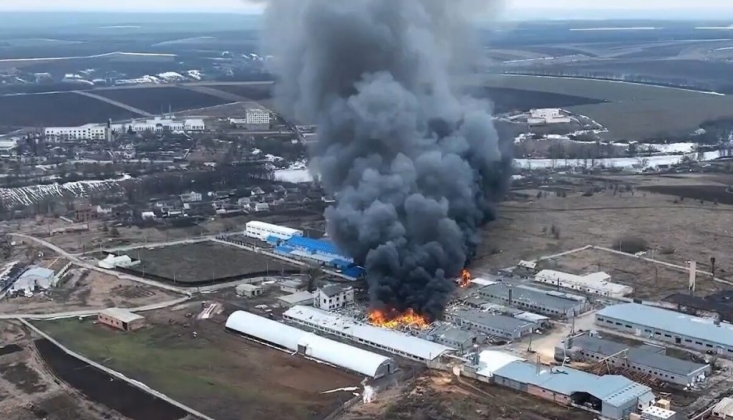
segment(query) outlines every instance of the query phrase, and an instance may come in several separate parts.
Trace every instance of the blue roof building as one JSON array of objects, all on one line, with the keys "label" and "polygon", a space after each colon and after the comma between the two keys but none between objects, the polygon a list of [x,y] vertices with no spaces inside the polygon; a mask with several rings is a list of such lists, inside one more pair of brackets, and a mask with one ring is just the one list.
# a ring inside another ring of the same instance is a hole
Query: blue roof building
[{"label": "blue roof building", "polygon": [[[362,274],[362,271],[350,269],[355,268],[353,259],[345,255],[339,251],[335,244],[330,241],[321,239],[315,239],[297,236],[293,236],[275,248],[275,252],[292,257],[311,260],[321,264],[341,270],[347,275],[355,278]],[[346,274],[346,271],[348,271],[357,275]]]}]

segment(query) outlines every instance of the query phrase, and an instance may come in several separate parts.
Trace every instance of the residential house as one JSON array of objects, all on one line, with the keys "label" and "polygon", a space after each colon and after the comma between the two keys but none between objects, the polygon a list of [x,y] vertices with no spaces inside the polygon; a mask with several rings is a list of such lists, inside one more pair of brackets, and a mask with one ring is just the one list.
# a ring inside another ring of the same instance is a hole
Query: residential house
[{"label": "residential house", "polygon": [[354,289],[352,286],[340,284],[332,284],[319,288],[315,293],[313,301],[315,307],[328,311],[344,307],[354,303],[355,298],[354,293]]}]

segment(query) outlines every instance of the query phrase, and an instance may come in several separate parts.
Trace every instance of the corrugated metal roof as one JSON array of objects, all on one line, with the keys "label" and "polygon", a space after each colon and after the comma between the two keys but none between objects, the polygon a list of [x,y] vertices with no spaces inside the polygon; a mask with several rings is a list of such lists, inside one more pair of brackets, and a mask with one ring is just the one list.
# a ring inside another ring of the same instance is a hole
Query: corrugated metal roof
[{"label": "corrugated metal roof", "polygon": [[512,333],[520,329],[528,327],[533,325],[533,323],[512,317],[487,313],[475,310],[460,310],[452,314],[456,317],[471,322],[510,333]]},{"label": "corrugated metal roof", "polygon": [[607,317],[640,325],[684,336],[705,340],[712,343],[718,343],[733,348],[733,325],[726,323],[715,324],[712,319],[701,318],[672,311],[634,303],[625,303],[606,307],[596,313],[596,317]]},{"label": "corrugated metal roof", "polygon": [[586,392],[607,403],[616,406],[620,406],[645,394],[651,392],[650,388],[618,375],[609,375],[599,376],[566,367],[554,367],[542,366],[538,374],[536,365],[528,362],[516,361],[494,371],[494,375],[510,379],[522,383],[530,384],[564,395],[569,396],[579,392]]},{"label": "corrugated metal roof", "polygon": [[733,416],[733,398],[727,397],[721,400],[713,409],[713,413],[719,414],[723,414],[727,416]]},{"label": "corrugated metal roof", "polygon": [[644,365],[656,369],[661,370],[675,374],[686,376],[706,367],[706,365],[675,358],[658,352],[659,349],[646,346],[636,347],[631,347],[621,343],[585,335],[585,336],[576,337],[572,339],[572,346],[584,349],[607,356],[616,354],[624,350],[628,349],[627,356],[630,362]]},{"label": "corrugated metal roof", "polygon": [[479,355],[479,369],[476,374],[484,376],[492,377],[496,371],[511,363],[518,361],[523,361],[524,359],[509,353],[490,350],[484,350]]},{"label": "corrugated metal roof", "polygon": [[303,348],[307,348],[307,355],[320,360],[360,373],[374,377],[382,365],[389,364],[394,365],[394,361],[390,358],[342,343],[331,340],[245,311],[236,311],[230,315],[226,322],[226,328],[245,334],[293,351],[297,351]]},{"label": "corrugated metal roof", "polygon": [[101,314],[108,316],[123,322],[129,323],[138,320],[145,318],[129,311],[129,310],[121,308],[109,308],[104,310],[100,311]]},{"label": "corrugated metal roof", "polygon": [[314,294],[307,291],[301,291],[289,295],[278,297],[277,299],[291,305],[301,303],[308,301],[313,301]]},{"label": "corrugated metal roof", "polygon": [[355,339],[359,339],[371,342],[387,348],[405,353],[421,359],[432,360],[453,349],[449,347],[391,330],[358,323],[352,319],[341,316],[315,308],[302,306],[296,306],[284,312],[283,317],[311,323],[318,325],[324,329],[349,336]]},{"label": "corrugated metal roof", "polygon": [[546,292],[531,288],[519,286],[510,287],[501,283],[497,284],[486,286],[481,289],[479,293],[485,296],[496,296],[503,299],[508,299],[510,288],[512,291],[512,300],[528,303],[533,303],[543,307],[566,311],[577,307],[580,301],[549,295],[550,292]]}]

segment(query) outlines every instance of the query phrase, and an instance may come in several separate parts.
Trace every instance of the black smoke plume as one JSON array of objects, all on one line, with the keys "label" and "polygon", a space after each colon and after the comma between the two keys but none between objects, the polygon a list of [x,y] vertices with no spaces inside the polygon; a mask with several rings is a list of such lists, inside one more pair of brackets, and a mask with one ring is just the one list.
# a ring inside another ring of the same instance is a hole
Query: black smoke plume
[{"label": "black smoke plume", "polygon": [[511,168],[510,148],[499,143],[486,104],[457,95],[453,86],[457,72],[464,76],[481,50],[474,49],[472,17],[486,15],[497,3],[493,0],[272,0],[267,2],[265,35],[266,53],[273,55],[272,70],[277,77],[276,94],[279,110],[298,120],[318,123],[318,140],[312,150],[311,168],[318,174],[325,189],[334,194],[338,203],[325,211],[329,235],[343,251],[365,266],[373,306],[401,311],[410,308],[433,319],[440,318],[455,284],[453,280],[471,257],[479,242],[479,228],[495,218],[495,205],[503,194]]}]

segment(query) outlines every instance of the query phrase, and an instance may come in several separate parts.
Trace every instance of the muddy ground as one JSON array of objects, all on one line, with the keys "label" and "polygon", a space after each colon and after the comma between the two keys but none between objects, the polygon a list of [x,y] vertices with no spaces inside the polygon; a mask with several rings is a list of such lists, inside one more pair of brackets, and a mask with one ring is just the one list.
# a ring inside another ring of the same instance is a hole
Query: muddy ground
[{"label": "muddy ground", "polygon": [[[733,206],[688,200],[682,202],[675,196],[638,191],[620,194],[607,189],[584,197],[585,187],[571,187],[571,192],[564,198],[552,193],[536,198],[537,190],[524,191],[530,199],[505,202],[500,207],[498,220],[484,229],[484,240],[472,265],[476,270],[510,267],[522,260],[534,259],[589,245],[609,247],[619,238],[640,238],[648,242],[650,248],[656,249],[655,258],[683,266],[689,260],[697,260],[699,270],[710,270],[710,257],[716,257],[716,276],[733,281],[733,262],[728,255],[733,246]],[[649,266],[647,271],[640,267],[631,267],[630,272],[643,277],[637,283],[640,293],[647,294],[658,285],[649,283],[656,278],[653,267]],[[670,280],[659,284],[659,295],[679,289],[679,280]],[[709,277],[698,276],[697,288],[716,289]],[[625,263],[614,260],[600,261],[604,270]],[[670,181],[656,179],[656,182],[681,182],[677,179]],[[596,257],[586,261],[590,269]],[[626,270],[622,265],[618,270]]]},{"label": "muddy ground", "polygon": [[[40,419],[55,420],[127,420],[123,416],[107,407],[92,401],[57,377],[44,361],[33,342],[31,336],[15,322],[3,321],[0,324],[0,340],[5,346],[6,351],[0,351],[0,417],[4,420],[36,420]],[[84,372],[74,371],[75,376]]]},{"label": "muddy ground", "polygon": [[338,420],[590,420],[594,418],[592,414],[558,405],[504,388],[476,382],[467,379],[459,380],[449,374],[440,372],[429,372],[413,382],[379,393],[372,404],[359,403],[340,416]]},{"label": "muddy ground", "polygon": [[169,309],[144,313],[148,324],[146,328],[130,333],[116,331],[89,321],[81,323],[77,320],[37,321],[36,325],[72,349],[155,389],[218,420],[267,420],[278,419],[309,420],[322,418],[353,396],[351,392],[321,393],[336,388],[359,386],[361,378],[350,373],[251,342],[223,329],[227,314],[220,314],[211,319],[197,320],[195,315],[202,309],[199,301]]},{"label": "muddy ground", "polygon": [[11,313],[38,314],[75,311],[89,309],[102,309],[112,307],[138,307],[176,299],[182,296],[169,291],[123,279],[108,274],[76,267],[69,270],[69,274],[59,286],[42,293],[38,293],[31,298],[21,297],[0,299],[0,313]]}]

